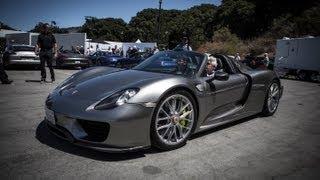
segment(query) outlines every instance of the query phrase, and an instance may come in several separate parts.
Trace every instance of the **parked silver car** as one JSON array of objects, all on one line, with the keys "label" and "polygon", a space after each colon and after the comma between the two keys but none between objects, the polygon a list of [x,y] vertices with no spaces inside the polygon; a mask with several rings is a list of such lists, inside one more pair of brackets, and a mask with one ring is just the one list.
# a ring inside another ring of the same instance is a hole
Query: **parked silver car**
[{"label": "parked silver car", "polygon": [[3,62],[5,67],[11,66],[14,65],[40,65],[40,60],[38,55],[36,55],[34,46],[24,45],[10,45],[12,46],[8,46],[6,51],[4,52],[3,57]]},{"label": "parked silver car", "polygon": [[277,76],[272,70],[252,70],[224,55],[215,55],[218,63],[214,76],[208,76],[206,70],[208,58],[204,55],[196,52],[177,51],[165,51],[157,53],[130,70],[107,67],[94,67],[78,72],[67,79],[54,90],[48,97],[46,101],[46,121],[51,132],[60,137],[78,145],[99,150],[112,151],[125,151],[134,150],[151,146],[166,150],[170,150],[183,146],[191,135],[226,123],[259,113],[266,116],[271,115],[276,111],[283,89]]}]

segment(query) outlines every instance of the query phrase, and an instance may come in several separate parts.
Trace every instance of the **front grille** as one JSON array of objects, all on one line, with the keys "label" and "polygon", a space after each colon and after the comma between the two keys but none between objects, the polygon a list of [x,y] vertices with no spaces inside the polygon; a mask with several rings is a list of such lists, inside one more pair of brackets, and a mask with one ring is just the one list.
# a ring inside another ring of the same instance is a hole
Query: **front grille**
[{"label": "front grille", "polygon": [[84,131],[89,135],[83,138],[82,139],[90,141],[99,142],[105,141],[107,138],[109,131],[110,127],[108,123],[92,121],[77,119],[78,122],[84,130]]}]

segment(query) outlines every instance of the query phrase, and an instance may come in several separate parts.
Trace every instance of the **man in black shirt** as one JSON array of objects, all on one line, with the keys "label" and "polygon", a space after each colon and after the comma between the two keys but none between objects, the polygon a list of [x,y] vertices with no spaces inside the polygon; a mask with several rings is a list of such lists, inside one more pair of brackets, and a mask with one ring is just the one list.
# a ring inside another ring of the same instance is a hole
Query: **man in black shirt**
[{"label": "man in black shirt", "polygon": [[[55,81],[55,76],[54,71],[52,65],[52,61],[54,56],[56,56],[57,52],[57,46],[56,41],[54,36],[49,30],[49,28],[47,24],[46,24],[44,25],[43,26],[40,34],[38,37],[36,51],[37,52],[39,52],[41,67],[41,82],[45,82],[46,80],[46,74],[45,63],[46,63],[50,70],[51,78],[52,82]],[[39,47],[40,49],[40,53],[39,51]]]}]

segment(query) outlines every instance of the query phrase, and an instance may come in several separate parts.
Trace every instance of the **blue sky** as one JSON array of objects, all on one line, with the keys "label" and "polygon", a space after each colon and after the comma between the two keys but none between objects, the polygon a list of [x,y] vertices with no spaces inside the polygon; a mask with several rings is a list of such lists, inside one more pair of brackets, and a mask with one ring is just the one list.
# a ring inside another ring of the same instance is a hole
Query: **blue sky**
[{"label": "blue sky", "polygon": [[[1,0],[0,7],[0,20],[6,24],[15,28],[26,31],[32,29],[38,21],[45,22],[56,21],[58,26],[63,27],[78,26],[84,24],[84,16],[92,16],[100,18],[103,17],[108,17],[121,18],[128,22],[130,21],[131,17],[136,15],[136,13],[146,8],[158,8],[158,0],[89,0],[85,1],[81,0],[18,0]],[[163,9],[187,9],[195,5],[199,5],[205,3],[220,5],[221,0],[163,0]]]}]

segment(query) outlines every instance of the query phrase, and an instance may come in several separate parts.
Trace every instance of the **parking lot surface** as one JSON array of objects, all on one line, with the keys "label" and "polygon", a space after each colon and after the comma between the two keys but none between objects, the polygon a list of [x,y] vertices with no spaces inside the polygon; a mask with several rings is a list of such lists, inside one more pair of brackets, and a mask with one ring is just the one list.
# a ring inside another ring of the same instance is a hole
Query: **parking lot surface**
[{"label": "parking lot surface", "polygon": [[8,71],[9,77],[15,81],[12,85],[0,85],[0,179],[123,179],[290,179],[320,179],[320,84],[289,80],[281,80],[285,88],[277,113],[270,117],[262,117],[256,116],[244,119],[231,124],[216,128],[206,132],[194,135],[184,147],[173,151],[163,152],[153,149],[121,154],[115,154],[105,153],[74,146],[49,134],[44,122],[44,102],[49,92],[55,88],[57,84],[78,70],[64,70],[58,69],[56,73],[56,82],[43,84],[35,82],[25,82],[25,80],[40,80],[40,72],[32,70],[14,70]]}]

